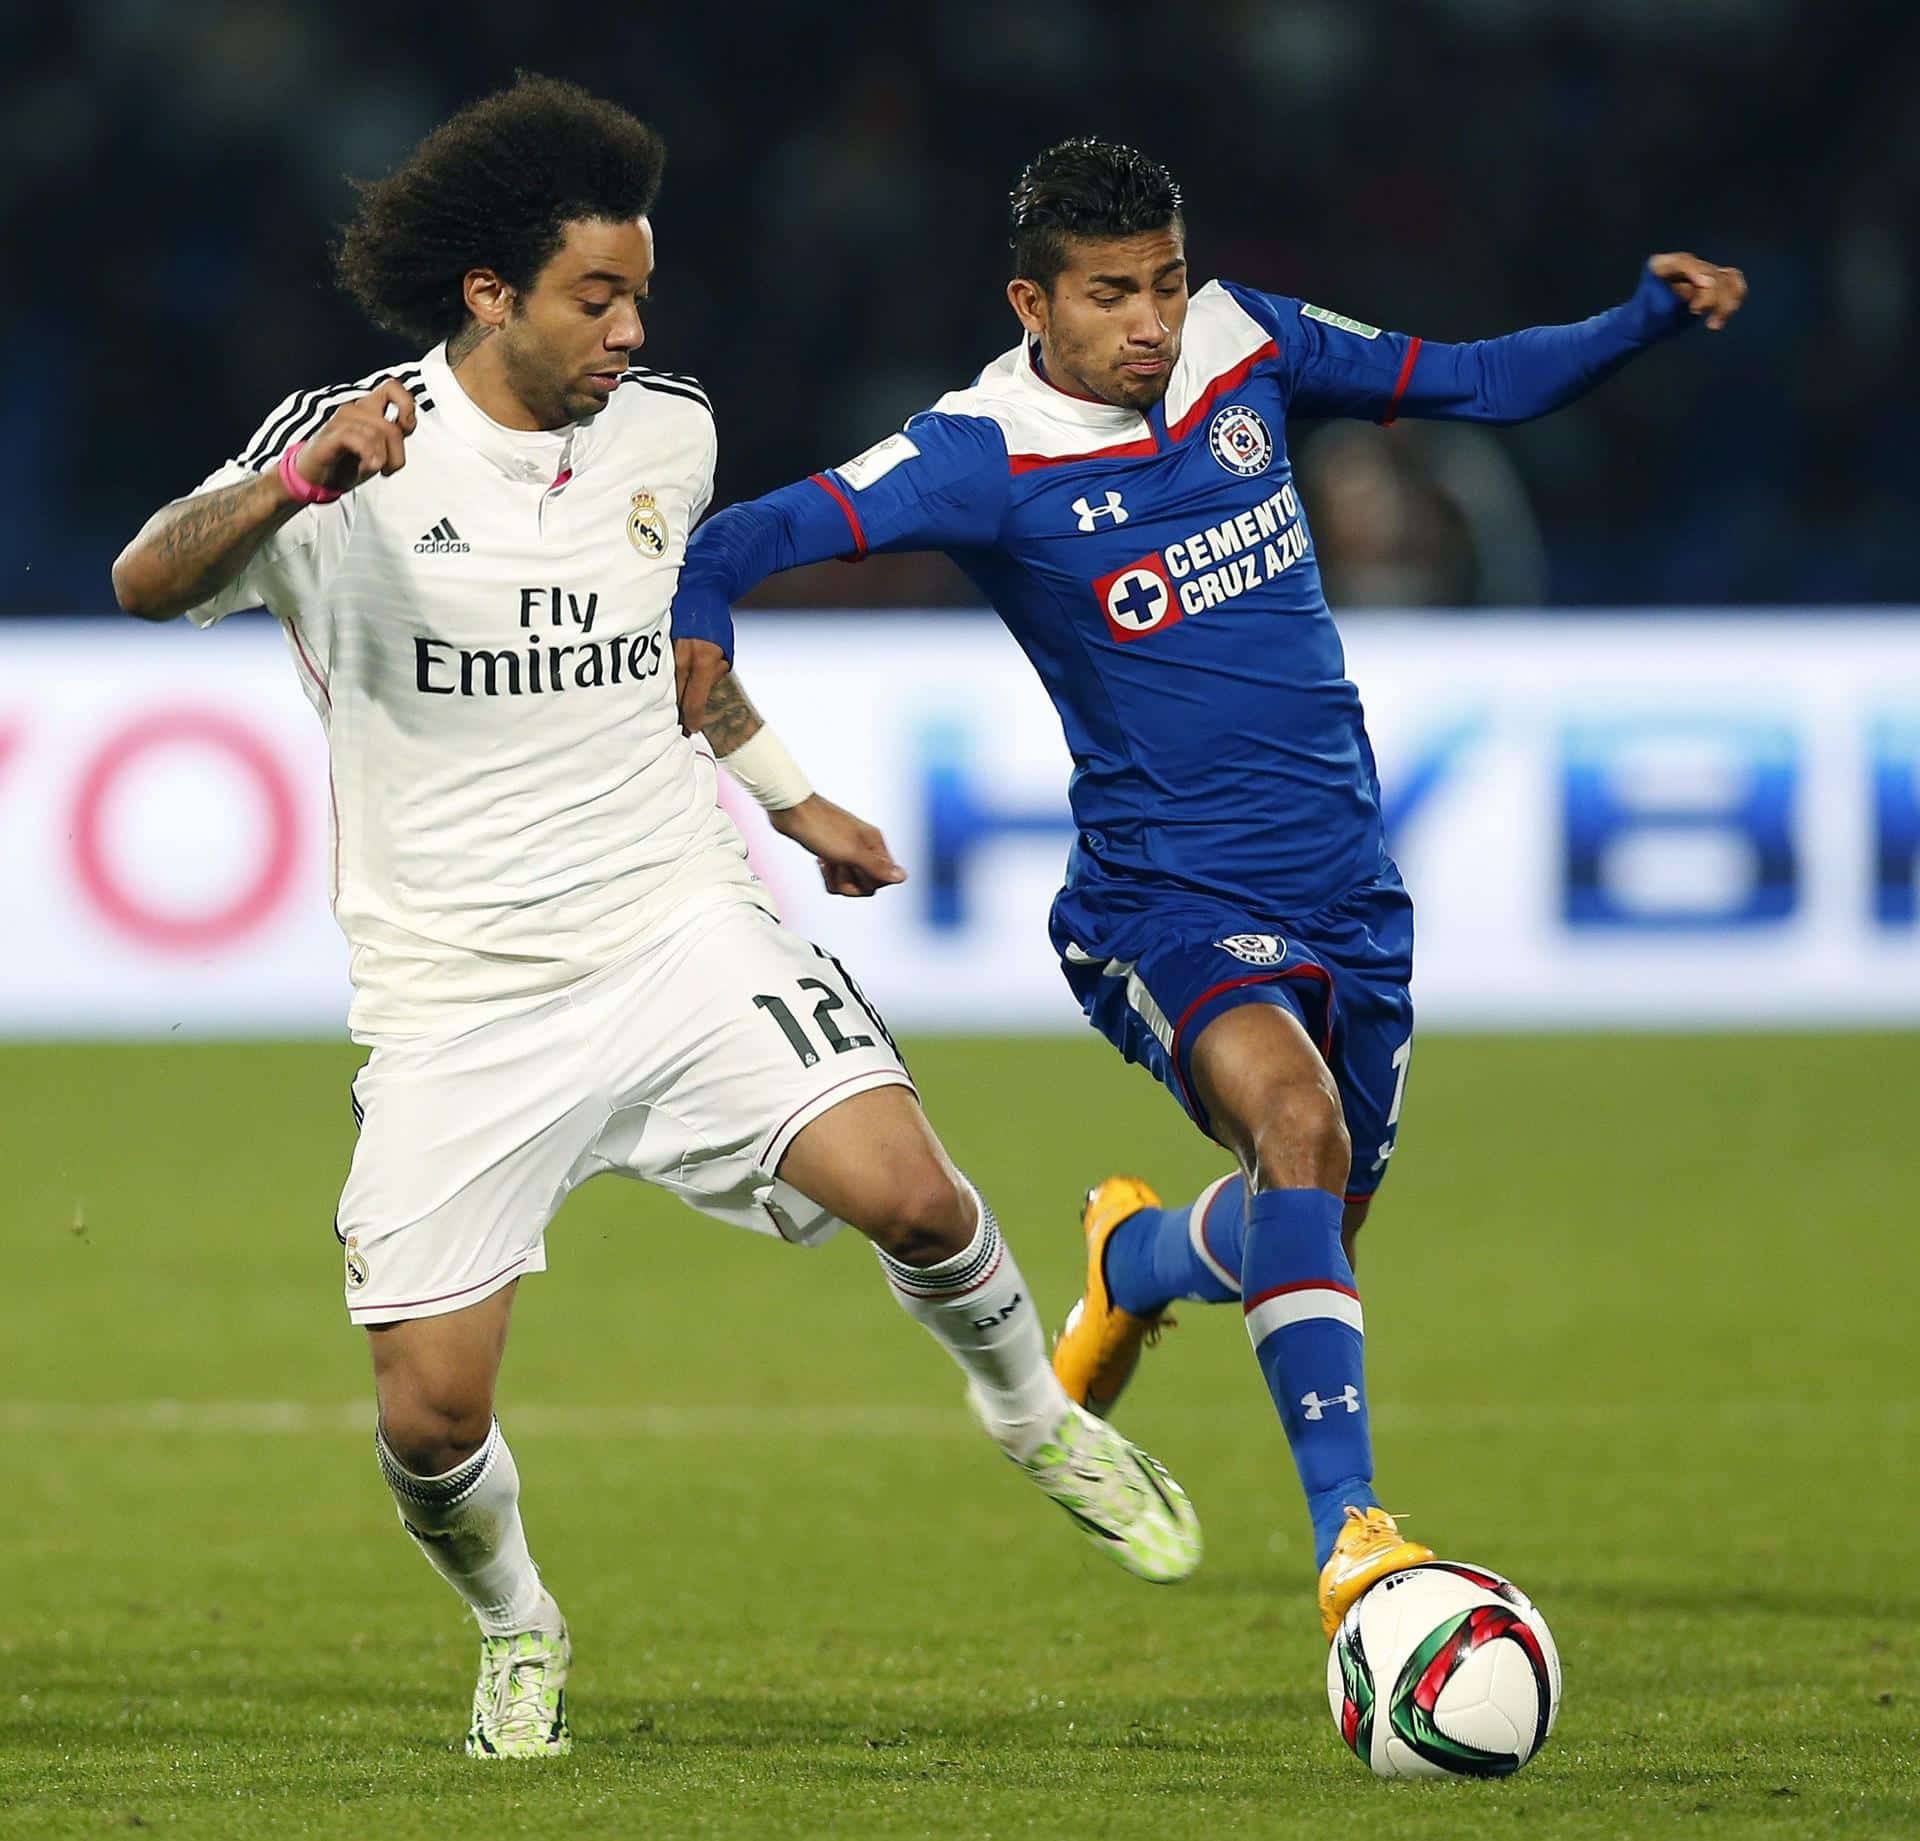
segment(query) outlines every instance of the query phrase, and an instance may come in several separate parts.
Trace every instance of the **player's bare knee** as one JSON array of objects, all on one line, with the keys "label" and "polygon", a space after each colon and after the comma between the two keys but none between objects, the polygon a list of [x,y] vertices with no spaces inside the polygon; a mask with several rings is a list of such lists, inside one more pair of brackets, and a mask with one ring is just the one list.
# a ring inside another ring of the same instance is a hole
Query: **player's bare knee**
[{"label": "player's bare knee", "polygon": [[967,1249],[978,1225],[972,1197],[955,1172],[930,1158],[893,1173],[871,1223],[861,1224],[870,1239],[892,1258],[908,1265],[933,1265]]},{"label": "player's bare knee", "polygon": [[492,1403],[488,1398],[409,1393],[382,1400],[380,1428],[390,1450],[402,1466],[417,1477],[442,1476],[462,1463],[484,1444],[492,1423]]},{"label": "player's bare knee", "polygon": [[1257,1188],[1322,1186],[1336,1193],[1343,1192],[1351,1164],[1351,1142],[1338,1095],[1318,1082],[1296,1082],[1278,1086],[1263,1096],[1249,1130]]}]

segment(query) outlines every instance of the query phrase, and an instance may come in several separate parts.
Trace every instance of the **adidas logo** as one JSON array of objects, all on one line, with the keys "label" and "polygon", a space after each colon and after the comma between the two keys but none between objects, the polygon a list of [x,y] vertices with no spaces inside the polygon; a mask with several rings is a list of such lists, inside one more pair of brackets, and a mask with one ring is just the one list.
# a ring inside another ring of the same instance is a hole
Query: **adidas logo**
[{"label": "adidas logo", "polygon": [[471,545],[460,538],[450,520],[442,519],[413,545],[415,554],[445,554],[470,552]]}]

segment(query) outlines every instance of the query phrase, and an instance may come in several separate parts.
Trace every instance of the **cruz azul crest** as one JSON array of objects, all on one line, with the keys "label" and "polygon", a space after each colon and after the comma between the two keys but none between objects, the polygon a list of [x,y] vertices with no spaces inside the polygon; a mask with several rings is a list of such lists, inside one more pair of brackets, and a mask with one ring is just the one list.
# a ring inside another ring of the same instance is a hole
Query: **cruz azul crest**
[{"label": "cruz azul crest", "polygon": [[1286,957],[1287,947],[1284,941],[1274,935],[1259,933],[1240,933],[1223,938],[1216,943],[1219,947],[1248,964],[1259,966],[1277,965]]},{"label": "cruz azul crest", "polygon": [[647,558],[658,559],[665,554],[668,543],[668,527],[652,493],[642,490],[633,493],[627,523],[627,534],[635,549]]},{"label": "cruz azul crest", "polygon": [[1214,457],[1224,469],[1240,477],[1252,477],[1265,472],[1273,459],[1274,445],[1269,429],[1263,418],[1252,407],[1237,404],[1224,407],[1214,418],[1209,429],[1209,446]]}]

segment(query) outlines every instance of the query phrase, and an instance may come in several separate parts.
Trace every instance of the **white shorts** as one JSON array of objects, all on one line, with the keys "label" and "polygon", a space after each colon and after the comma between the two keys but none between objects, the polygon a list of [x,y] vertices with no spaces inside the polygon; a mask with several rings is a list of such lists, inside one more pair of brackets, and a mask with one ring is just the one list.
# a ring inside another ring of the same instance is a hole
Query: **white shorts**
[{"label": "white shorts", "polygon": [[743,902],[699,909],[633,956],[529,1008],[461,1029],[377,1042],[352,1086],[360,1136],[335,1223],[345,1254],[347,1310],[355,1323],[377,1324],[451,1312],[474,1305],[524,1273],[545,1269],[544,1230],[569,1191],[604,1171],[657,1183],[713,1218],[814,1245],[843,1225],[775,1176],[784,1152],[806,1124],[841,1101],[870,1088],[913,1084],[883,1024],[839,963],[756,906]]}]

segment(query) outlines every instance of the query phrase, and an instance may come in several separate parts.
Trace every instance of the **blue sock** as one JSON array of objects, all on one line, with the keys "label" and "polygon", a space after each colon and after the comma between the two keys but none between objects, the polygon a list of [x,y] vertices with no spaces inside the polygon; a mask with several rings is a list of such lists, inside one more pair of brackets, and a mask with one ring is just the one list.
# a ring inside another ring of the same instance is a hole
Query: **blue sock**
[{"label": "blue sock", "polygon": [[1346,1506],[1377,1506],[1364,1382],[1362,1317],[1352,1271],[1341,1244],[1342,1198],[1314,1188],[1264,1191],[1253,1198],[1242,1266],[1245,1319],[1248,1333],[1292,1450],[1313,1524],[1318,1564],[1324,1565],[1342,1525]]},{"label": "blue sock", "polygon": [[1109,1292],[1117,1306],[1138,1315],[1152,1316],[1179,1298],[1212,1303],[1237,1300],[1244,1234],[1244,1184],[1237,1174],[1212,1183],[1192,1204],[1178,1209],[1146,1208],[1127,1219],[1108,1239],[1105,1266]]}]

